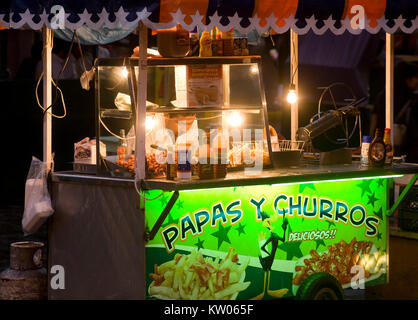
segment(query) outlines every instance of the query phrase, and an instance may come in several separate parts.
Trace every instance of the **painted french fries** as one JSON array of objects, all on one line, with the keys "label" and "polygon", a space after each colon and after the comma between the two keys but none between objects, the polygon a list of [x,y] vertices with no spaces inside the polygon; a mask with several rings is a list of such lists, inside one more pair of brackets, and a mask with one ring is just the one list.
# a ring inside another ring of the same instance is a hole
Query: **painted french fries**
[{"label": "painted french fries", "polygon": [[226,300],[235,299],[238,293],[248,288],[251,282],[244,282],[245,272],[247,265],[238,265],[238,256],[231,247],[228,253],[223,260],[205,257],[199,252],[193,251],[188,255],[176,254],[174,259],[164,263],[159,266],[154,265],[154,272],[149,275],[153,281],[149,288],[149,294],[155,296],[165,299],[200,300]]}]

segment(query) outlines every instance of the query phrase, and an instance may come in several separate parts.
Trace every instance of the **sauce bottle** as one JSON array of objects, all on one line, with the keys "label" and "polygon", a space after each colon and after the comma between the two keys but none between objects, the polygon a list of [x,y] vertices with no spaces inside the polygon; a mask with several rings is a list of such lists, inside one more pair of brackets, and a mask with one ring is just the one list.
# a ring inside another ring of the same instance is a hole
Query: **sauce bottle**
[{"label": "sauce bottle", "polygon": [[376,129],[375,136],[369,147],[369,164],[370,166],[379,167],[384,165],[386,152],[385,145],[382,139],[381,133],[380,129]]},{"label": "sauce bottle", "polygon": [[121,141],[118,147],[117,146],[117,151],[118,159],[124,161],[127,153],[127,143],[124,129],[121,129],[120,131]]},{"label": "sauce bottle", "polygon": [[223,42],[221,32],[216,26],[216,40],[215,40],[217,44],[217,51],[216,55],[219,56],[223,56]]},{"label": "sauce bottle", "polygon": [[203,32],[200,39],[200,43],[199,56],[202,57],[211,57],[212,55],[211,39],[210,36],[209,32],[205,31],[206,32]]},{"label": "sauce bottle", "polygon": [[369,162],[369,154],[368,156],[371,140],[372,142],[372,138],[369,136],[363,136],[362,141],[361,149],[361,153],[360,162],[362,166],[368,166]]},{"label": "sauce bottle", "polygon": [[390,165],[392,164],[393,156],[393,147],[391,143],[390,134],[391,130],[390,128],[386,128],[384,131],[384,134],[383,141],[385,145],[386,154],[385,159],[385,165]]},{"label": "sauce bottle", "polygon": [[223,55],[226,56],[233,56],[234,54],[234,36],[233,29],[229,30],[231,31],[221,33],[221,37],[223,41]]},{"label": "sauce bottle", "polygon": [[217,56],[218,50],[217,48],[218,44],[216,40],[216,27],[213,27],[210,34],[211,38],[211,44],[212,52],[212,56]]},{"label": "sauce bottle", "polygon": [[199,178],[202,179],[213,179],[214,177],[214,173],[212,164],[210,162],[210,133],[209,130],[206,134],[207,141],[206,144],[202,144],[199,149],[199,157],[200,161],[199,166]]}]

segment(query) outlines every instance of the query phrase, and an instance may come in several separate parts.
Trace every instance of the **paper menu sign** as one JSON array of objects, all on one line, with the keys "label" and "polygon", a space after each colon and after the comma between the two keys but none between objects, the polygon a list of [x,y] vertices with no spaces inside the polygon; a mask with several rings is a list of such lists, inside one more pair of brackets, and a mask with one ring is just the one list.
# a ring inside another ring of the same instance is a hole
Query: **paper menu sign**
[{"label": "paper menu sign", "polygon": [[187,102],[189,107],[217,107],[223,105],[223,88],[222,65],[195,65],[191,66],[187,66]]}]

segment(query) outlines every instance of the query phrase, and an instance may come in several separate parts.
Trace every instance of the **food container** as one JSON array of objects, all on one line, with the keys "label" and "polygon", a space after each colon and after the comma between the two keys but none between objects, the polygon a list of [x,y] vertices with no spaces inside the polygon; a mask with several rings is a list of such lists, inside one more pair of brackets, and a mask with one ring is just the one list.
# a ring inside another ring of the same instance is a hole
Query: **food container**
[{"label": "food container", "polygon": [[225,148],[218,148],[217,151],[217,163],[213,165],[213,173],[215,178],[225,178],[227,173],[227,162],[228,156],[227,149]]},{"label": "food container", "polygon": [[[210,162],[210,144],[206,144],[199,147],[199,178],[202,179],[213,179],[214,177],[213,165]],[[206,148],[206,152],[207,153],[203,154],[205,150]]]},{"label": "food container", "polygon": [[[74,163],[76,163],[96,165],[96,140],[94,139],[91,140],[87,137],[80,141],[74,144]],[[102,142],[100,142],[100,154],[102,157],[106,157],[106,145]]]},{"label": "food container", "polygon": [[189,151],[191,145],[189,144],[183,144],[177,146],[177,179],[182,180],[190,180],[191,178],[191,164],[190,160]]},{"label": "food container", "polygon": [[178,58],[187,56],[190,50],[190,43],[189,32],[181,27],[179,24],[175,27],[170,29],[157,31],[157,44],[159,53],[164,57],[174,57]]},{"label": "food container", "polygon": [[294,166],[298,166],[300,162],[301,155],[301,151],[299,150],[286,150],[288,151],[284,151],[272,152],[272,161],[274,168],[280,168]]},{"label": "food container", "polygon": [[235,38],[234,41],[233,52],[235,56],[240,56],[242,55],[241,42],[241,38]]}]

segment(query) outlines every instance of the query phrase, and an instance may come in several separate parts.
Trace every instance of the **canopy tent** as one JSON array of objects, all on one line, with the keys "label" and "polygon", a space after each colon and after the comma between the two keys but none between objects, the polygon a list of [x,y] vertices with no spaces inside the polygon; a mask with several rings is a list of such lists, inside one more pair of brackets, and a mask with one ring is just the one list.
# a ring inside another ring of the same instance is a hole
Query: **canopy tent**
[{"label": "canopy tent", "polygon": [[351,19],[357,15],[358,5],[364,7],[365,21],[364,29],[371,33],[376,33],[382,30],[391,34],[399,30],[405,33],[413,33],[418,27],[418,1],[414,0],[137,0],[99,0],[95,1],[51,0],[10,0],[0,2],[0,24],[8,28],[20,28],[26,25],[33,29],[40,29],[45,26],[50,28],[57,4],[65,10],[64,27],[73,30],[85,25],[93,29],[99,29],[103,27],[130,29],[135,28],[141,20],[147,28],[169,28],[179,23],[190,32],[197,26],[203,29],[210,29],[216,25],[222,32],[233,28],[245,34],[254,29],[261,33],[271,29],[278,33],[283,33],[291,29],[298,34],[304,34],[311,30],[316,34],[322,34],[328,30],[336,34],[340,34],[346,31],[357,34],[363,30],[352,26]]},{"label": "canopy tent", "polygon": [[[140,0],[77,0],[7,0],[0,3],[0,25],[7,28],[17,28],[28,27],[36,30],[43,29],[44,48],[43,55],[44,79],[43,83],[44,97],[43,106],[51,106],[51,29],[61,28],[75,30],[82,27],[97,30],[102,28],[130,30],[138,26],[140,40],[138,90],[136,123],[145,124],[146,81],[147,75],[147,28],[158,29],[170,28],[179,23],[186,29],[190,31],[198,27],[204,30],[209,30],[216,26],[222,31],[228,31],[232,28],[242,33],[256,30],[261,33],[271,30],[276,33],[283,33],[291,30],[291,72],[296,91],[298,90],[298,34],[305,34],[310,30],[319,35],[323,34],[328,30],[337,35],[347,32],[358,34],[365,31],[374,34],[380,31],[386,32],[386,126],[392,129],[393,121],[393,32],[414,33],[418,28],[418,0],[412,0]],[[139,156],[145,154],[145,131],[143,126],[136,126],[136,179],[140,180],[145,177],[145,163]],[[51,115],[47,112],[44,118],[44,161],[51,164]],[[298,107],[296,102],[291,105],[291,139],[295,141],[298,124]]]}]

